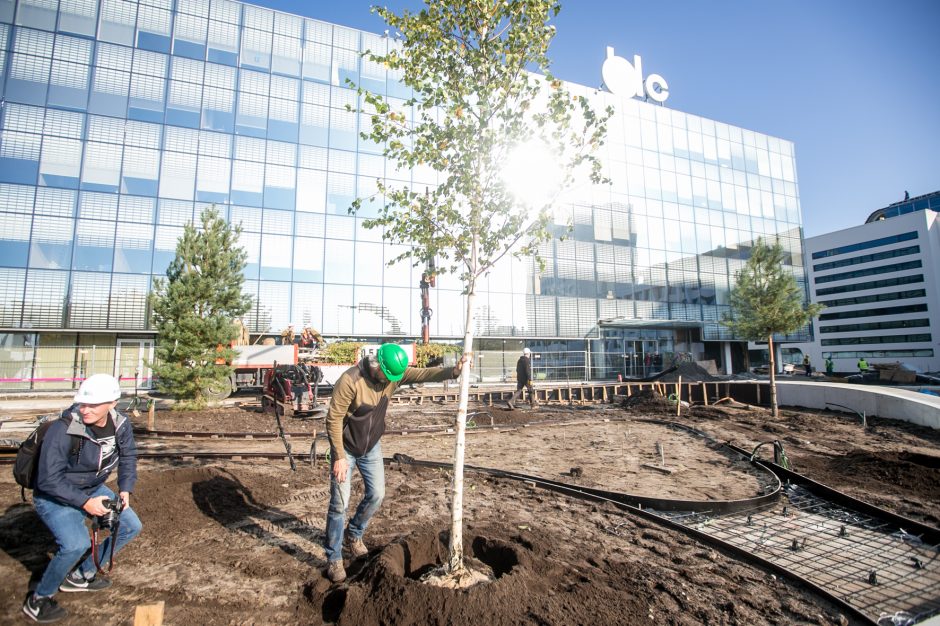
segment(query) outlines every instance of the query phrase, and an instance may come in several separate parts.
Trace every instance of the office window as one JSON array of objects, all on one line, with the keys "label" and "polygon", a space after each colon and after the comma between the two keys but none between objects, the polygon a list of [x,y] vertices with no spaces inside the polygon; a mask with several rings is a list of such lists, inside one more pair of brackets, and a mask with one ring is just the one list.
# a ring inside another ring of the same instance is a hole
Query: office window
[{"label": "office window", "polygon": [[95,63],[96,63],[88,106],[89,111],[110,115],[124,117],[127,109],[127,98],[130,86],[131,50],[121,47],[99,42],[96,49]]},{"label": "office window", "polygon": [[60,271],[29,270],[26,277],[25,293],[23,311],[23,324],[36,328],[62,328],[65,305],[67,298],[69,273]]},{"label": "office window", "polygon": [[34,268],[53,269],[67,269],[71,266],[74,220],[68,219],[36,216],[33,223],[35,231],[30,246],[29,266]]},{"label": "office window", "polygon": [[79,177],[82,158],[82,141],[55,137],[46,137],[43,142],[42,155],[40,166],[40,185],[71,188],[78,188]]},{"label": "office window", "polygon": [[160,199],[158,207],[158,223],[167,225],[183,226],[193,221],[193,215],[194,211],[192,202],[172,200],[166,200]]},{"label": "office window", "polygon": [[132,329],[143,330],[147,328],[147,304],[150,282],[150,276],[141,276],[114,274],[112,278],[111,289],[108,304],[108,327],[114,329]]},{"label": "office window", "polygon": [[140,195],[157,196],[158,187],[160,160],[160,150],[132,147],[125,147],[121,181],[122,192]]},{"label": "office window", "polygon": [[58,31],[67,32],[91,37],[95,35],[98,9],[98,0],[60,0]]},{"label": "office window", "polygon": [[121,195],[119,203],[119,219],[123,222],[130,222],[153,223],[154,219],[155,200],[151,198],[147,198]]},{"label": "office window", "polygon": [[178,240],[183,234],[183,227],[157,225],[155,229],[154,249],[152,273],[158,275],[165,274],[167,268],[175,257],[175,252]]},{"label": "office window", "polygon": [[25,270],[8,268],[0,270],[0,325],[11,327],[12,326],[19,327],[21,322],[26,274]]},{"label": "office window", "polygon": [[120,187],[120,179],[122,156],[122,147],[118,145],[89,142],[85,146],[84,165],[81,188],[91,190],[117,192]]},{"label": "office window", "polygon": [[276,33],[273,37],[272,52],[272,60],[271,71],[277,73],[293,76],[300,76],[302,62],[301,41],[298,36],[294,36]]},{"label": "office window", "polygon": [[79,203],[79,217],[85,219],[93,219],[113,221],[117,216],[118,196],[111,194],[84,192],[81,196]]},{"label": "office window", "polygon": [[72,217],[75,213],[75,200],[77,192],[67,189],[56,189],[49,187],[41,187],[36,190],[36,215],[50,215],[56,217]]},{"label": "office window", "polygon": [[73,272],[68,320],[69,328],[107,328],[107,322],[111,275],[94,272]]},{"label": "office window", "polygon": [[19,9],[16,16],[16,24],[22,26],[26,26],[48,30],[54,30],[55,28],[57,6],[58,4],[57,0],[20,0],[19,5]]},{"label": "office window", "polygon": [[233,164],[231,184],[231,199],[233,203],[259,207],[263,205],[264,178],[264,165],[261,163],[235,160]]},{"label": "office window", "polygon": [[174,34],[173,55],[187,57],[191,59],[204,60],[206,56],[207,45],[208,21],[207,17],[178,13],[176,17]]},{"label": "office window", "polygon": [[331,70],[332,48],[326,44],[312,42],[308,40],[305,42],[303,50],[303,78],[324,83],[330,82],[331,76]]},{"label": "office window", "polygon": [[235,24],[210,20],[208,24],[208,60],[230,66],[236,65],[238,59],[240,28]]},{"label": "office window", "polygon": [[4,184],[0,184],[0,212],[13,213],[29,214],[33,213],[33,209],[35,197],[35,187],[23,185]]},{"label": "office window", "polygon": [[194,190],[196,167],[196,155],[173,152],[165,152],[163,156],[162,174],[160,178],[159,189],[159,197],[192,200],[194,196]]},{"label": "office window", "polygon": [[115,223],[98,220],[91,220],[79,219],[76,224],[75,245],[72,264],[72,269],[100,272],[110,272],[112,267],[115,233]]},{"label": "office window", "polygon": [[902,271],[913,269],[921,268],[923,263],[919,260],[893,264],[859,270],[844,272],[823,276],[818,276],[814,278],[814,283],[819,284],[862,277]]},{"label": "office window", "polygon": [[136,44],[138,48],[163,53],[170,53],[170,38],[172,15],[168,9],[140,4],[138,11]]},{"label": "office window", "polygon": [[199,160],[196,185],[196,199],[200,201],[223,203],[227,202],[229,195],[229,188],[231,164],[229,159],[216,157],[200,156]]},{"label": "office window", "polygon": [[267,327],[275,329],[280,328],[285,328],[288,323],[290,288],[290,282],[263,281],[259,283],[258,298],[256,305],[259,323],[264,321]]},{"label": "office window", "polygon": [[133,46],[136,20],[137,4],[123,0],[101,0],[100,23],[98,35],[101,40],[128,46]]},{"label": "office window", "polygon": [[[273,34],[269,31],[263,31],[245,27],[242,31],[241,50],[239,59],[241,67],[248,67],[266,71],[271,69],[272,40]],[[248,9],[251,5],[246,5],[246,19]]]},{"label": "office window", "polygon": [[28,258],[30,235],[32,224],[32,218],[28,215],[0,213],[0,264],[11,267],[26,267]]},{"label": "office window", "polygon": [[291,269],[293,237],[289,236],[263,234],[261,244],[261,256],[260,279],[265,280],[282,280],[289,281],[291,277]]}]

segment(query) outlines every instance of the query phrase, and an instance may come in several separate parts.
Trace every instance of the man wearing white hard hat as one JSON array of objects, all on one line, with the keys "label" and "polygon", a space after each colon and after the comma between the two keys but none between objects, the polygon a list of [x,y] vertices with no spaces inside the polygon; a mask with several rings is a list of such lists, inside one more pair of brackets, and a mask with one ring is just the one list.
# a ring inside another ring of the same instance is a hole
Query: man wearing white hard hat
[{"label": "man wearing white hard hat", "polygon": [[523,355],[518,359],[516,368],[517,388],[511,399],[507,403],[508,409],[513,410],[517,401],[522,397],[523,389],[528,389],[529,401],[532,408],[536,408],[538,404],[532,383],[533,375],[531,357],[531,350],[527,347],[523,349]]},{"label": "man wearing white hard hat", "polygon": [[[141,522],[130,506],[130,496],[137,478],[136,468],[137,452],[130,421],[115,409],[121,393],[118,381],[108,374],[96,374],[85,380],[74,397],[74,402],[46,431],[36,464],[36,482],[33,499],[36,512],[55,537],[58,550],[46,568],[36,588],[29,593],[23,607],[24,614],[37,622],[48,623],[67,617],[67,613],[52,597],[57,591],[72,592],[98,591],[111,586],[111,581],[97,573],[96,563],[115,553],[141,532]],[[84,520],[109,514],[108,502],[117,502],[115,494],[104,484],[114,468],[117,468],[120,512],[116,528],[116,538],[108,537],[99,547],[97,556],[90,553],[91,544]]]}]

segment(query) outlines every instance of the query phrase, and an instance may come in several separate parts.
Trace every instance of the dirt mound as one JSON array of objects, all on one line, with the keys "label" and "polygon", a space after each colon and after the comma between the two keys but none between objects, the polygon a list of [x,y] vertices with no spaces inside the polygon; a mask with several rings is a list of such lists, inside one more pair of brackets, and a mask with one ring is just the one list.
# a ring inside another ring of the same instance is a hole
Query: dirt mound
[{"label": "dirt mound", "polygon": [[646,413],[674,412],[676,406],[660,393],[654,389],[642,389],[637,392],[624,398],[621,402],[621,407],[631,412]]},{"label": "dirt mound", "polygon": [[680,376],[683,382],[711,382],[724,380],[724,378],[712,375],[703,367],[696,363],[680,363],[676,370],[663,376],[657,380],[661,382],[677,382]]}]

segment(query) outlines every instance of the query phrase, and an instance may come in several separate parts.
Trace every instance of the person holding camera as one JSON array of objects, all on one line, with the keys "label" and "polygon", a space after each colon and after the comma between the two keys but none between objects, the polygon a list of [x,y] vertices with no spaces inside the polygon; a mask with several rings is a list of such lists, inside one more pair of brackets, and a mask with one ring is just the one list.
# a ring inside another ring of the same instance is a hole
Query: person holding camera
[{"label": "person holding camera", "polygon": [[[56,539],[58,550],[47,566],[36,588],[28,594],[22,611],[36,622],[49,623],[65,618],[68,613],[52,598],[56,592],[86,592],[103,590],[111,586],[111,580],[96,574],[99,562],[108,554],[113,555],[141,532],[141,522],[130,506],[130,496],[136,481],[137,452],[130,421],[115,409],[121,393],[118,381],[108,374],[97,374],[85,379],[74,398],[74,403],[47,429],[36,464],[36,483],[33,495],[35,511]],[[96,518],[102,527],[110,527],[113,533],[99,546],[97,554],[90,554],[91,543],[85,521],[89,517]],[[106,486],[105,482],[116,467],[118,476],[118,497]]]}]

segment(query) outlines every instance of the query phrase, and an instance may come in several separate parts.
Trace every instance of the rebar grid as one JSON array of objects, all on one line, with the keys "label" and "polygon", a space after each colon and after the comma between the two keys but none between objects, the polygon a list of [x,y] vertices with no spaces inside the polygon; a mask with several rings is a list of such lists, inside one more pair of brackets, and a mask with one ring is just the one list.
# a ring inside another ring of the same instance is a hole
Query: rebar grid
[{"label": "rebar grid", "polygon": [[875,619],[884,614],[909,613],[917,621],[940,611],[940,545],[930,545],[896,525],[843,507],[813,494],[804,487],[788,484],[784,488],[785,499],[771,507],[720,515],[698,512],[653,512],[662,517],[705,533],[715,538],[753,553],[825,589]]}]

